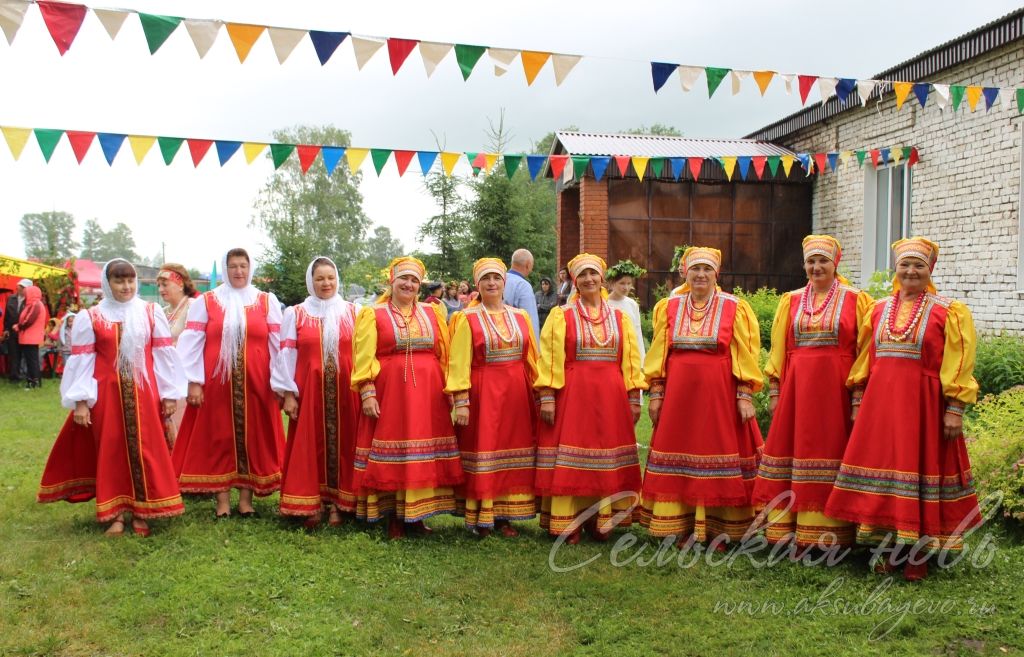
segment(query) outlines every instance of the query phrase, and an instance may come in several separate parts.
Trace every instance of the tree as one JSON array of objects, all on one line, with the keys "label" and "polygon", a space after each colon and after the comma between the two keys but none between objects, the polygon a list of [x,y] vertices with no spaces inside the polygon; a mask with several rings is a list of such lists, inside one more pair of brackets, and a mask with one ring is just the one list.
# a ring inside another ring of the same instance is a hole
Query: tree
[{"label": "tree", "polygon": [[66,212],[53,211],[48,212],[24,214],[21,220],[21,230],[26,253],[26,257],[40,260],[44,262],[61,264],[74,255],[77,243],[72,237],[75,221],[72,215]]},{"label": "tree", "polygon": [[366,241],[366,259],[381,268],[386,267],[389,262],[403,253],[404,249],[402,242],[398,239],[393,237],[389,227],[377,225],[373,230],[373,236]]},{"label": "tree", "polygon": [[466,252],[467,240],[469,232],[469,218],[465,204],[458,191],[462,181],[458,176],[447,177],[444,173],[436,172],[427,175],[424,181],[425,190],[433,198],[441,213],[430,217],[417,231],[418,240],[429,242],[437,252],[423,254],[424,263],[431,275],[446,280],[461,278],[466,275],[468,267],[468,258]]},{"label": "tree", "polygon": [[100,260],[100,251],[103,247],[103,237],[106,234],[96,219],[89,219],[85,224],[80,255],[81,258],[95,261]]},{"label": "tree", "polygon": [[627,130],[624,134],[639,135],[671,136],[678,137],[683,137],[683,132],[673,126],[669,126],[658,123],[654,123],[649,127],[642,125],[640,127]]},{"label": "tree", "polygon": [[[255,204],[255,216],[250,224],[265,231],[269,241],[266,259],[257,272],[259,285],[274,290],[282,301],[289,304],[297,303],[306,297],[305,270],[312,258],[318,255],[330,256],[338,266],[341,277],[344,281],[348,268],[362,260],[366,252],[364,240],[371,222],[363,212],[361,195],[358,188],[361,174],[351,174],[346,167],[338,167],[330,177],[322,166],[315,166],[303,175],[295,158],[291,158],[277,170],[260,194]],[[293,144],[323,144],[349,146],[350,133],[331,126],[299,126],[274,132],[275,142]]]},{"label": "tree", "polygon": [[141,259],[135,249],[136,245],[130,228],[122,222],[118,222],[111,231],[106,231],[103,236],[100,260],[105,261],[115,258],[122,258],[133,263]]}]

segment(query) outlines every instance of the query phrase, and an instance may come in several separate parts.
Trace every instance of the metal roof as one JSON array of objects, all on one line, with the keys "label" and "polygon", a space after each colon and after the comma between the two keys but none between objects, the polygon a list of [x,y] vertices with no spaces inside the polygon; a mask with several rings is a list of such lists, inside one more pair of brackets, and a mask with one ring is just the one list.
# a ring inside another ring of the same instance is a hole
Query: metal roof
[{"label": "metal roof", "polygon": [[773,156],[796,155],[792,151],[766,141],[747,139],[716,140],[712,139],[695,139],[679,137],[647,135],[604,134],[558,131],[550,154],[590,155],[603,156],[625,155],[647,157],[700,157],[705,158],[725,156]]},{"label": "metal roof", "polygon": [[[869,79],[912,81],[922,81],[940,71],[963,63],[1018,40],[1024,36],[1024,7],[922,53],[915,57],[873,76]],[[823,104],[819,103],[792,114],[749,134],[746,138],[777,140],[805,127],[834,116],[846,110],[861,107],[860,97],[853,93],[843,103],[835,97]],[[881,85],[869,96],[869,100],[877,99],[883,94],[891,91],[891,85]]]}]

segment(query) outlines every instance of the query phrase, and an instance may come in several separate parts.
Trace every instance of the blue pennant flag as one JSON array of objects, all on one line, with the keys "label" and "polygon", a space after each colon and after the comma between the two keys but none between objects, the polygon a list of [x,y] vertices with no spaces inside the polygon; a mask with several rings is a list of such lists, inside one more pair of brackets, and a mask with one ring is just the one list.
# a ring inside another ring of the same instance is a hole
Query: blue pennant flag
[{"label": "blue pennant flag", "polygon": [[836,152],[830,152],[826,154],[829,167],[832,171],[835,171],[837,167],[839,154]]},{"label": "blue pennant flag", "polygon": [[349,32],[330,32],[314,30],[310,30],[309,35],[312,42],[321,65],[326,64],[341,43],[349,36]]},{"label": "blue pennant flag", "polygon": [[741,180],[745,180],[747,176],[752,159],[750,156],[737,156],[737,163],[739,168],[740,176]]},{"label": "blue pennant flag", "polygon": [[326,146],[321,147],[321,153],[324,165],[329,177],[332,175],[340,160],[346,151],[346,147]]},{"label": "blue pennant flag", "polygon": [[806,153],[801,153],[796,156],[805,172],[810,172],[810,155]]},{"label": "blue pennant flag", "polygon": [[219,161],[221,166],[224,166],[227,161],[238,151],[241,146],[241,142],[237,141],[226,141],[216,140],[215,145]]},{"label": "blue pennant flag", "polygon": [[686,158],[673,157],[675,158],[669,158],[671,173],[674,180],[679,180],[686,166]]},{"label": "blue pennant flag", "polygon": [[126,137],[124,134],[102,133],[98,133],[98,139],[103,153],[109,165],[113,165],[113,161],[120,149]]},{"label": "blue pennant flag", "polygon": [[857,80],[845,78],[839,80],[835,88],[836,95],[840,102],[844,103],[850,95],[856,88]]},{"label": "blue pennant flag", "polygon": [[603,177],[610,162],[611,158],[606,156],[605,157],[591,156],[590,162],[595,180],[600,181]]},{"label": "blue pennant flag", "polygon": [[425,176],[429,173],[435,162],[439,152],[433,151],[419,151],[417,155],[422,174]]},{"label": "blue pennant flag", "polygon": [[999,92],[999,88],[983,88],[983,93],[986,103],[986,112],[990,109],[995,102],[998,96]]},{"label": "blue pennant flag", "polygon": [[879,150],[880,154],[880,164],[886,164],[889,162],[890,148],[883,148]]},{"label": "blue pennant flag", "polygon": [[914,85],[912,89],[922,108],[925,106],[930,88],[930,83],[919,83]]},{"label": "blue pennant flag", "polygon": [[543,167],[548,157],[544,155],[527,155],[527,161],[528,169],[530,174],[531,180],[535,180],[537,176]]},{"label": "blue pennant flag", "polygon": [[651,67],[654,90],[657,93],[667,80],[670,75],[679,67],[675,64],[655,62],[651,62]]}]

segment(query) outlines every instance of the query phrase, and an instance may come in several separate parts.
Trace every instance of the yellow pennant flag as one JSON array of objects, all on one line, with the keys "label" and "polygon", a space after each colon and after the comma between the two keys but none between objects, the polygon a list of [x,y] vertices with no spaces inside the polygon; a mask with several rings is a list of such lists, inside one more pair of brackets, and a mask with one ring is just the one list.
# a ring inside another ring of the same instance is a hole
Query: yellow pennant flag
[{"label": "yellow pennant flag", "polygon": [[768,87],[775,75],[775,71],[753,71],[753,76],[762,96],[764,96]]},{"label": "yellow pennant flag", "polygon": [[733,156],[726,156],[721,158],[722,164],[728,179],[730,182],[737,163],[737,157]]},{"label": "yellow pennant flag", "polygon": [[238,56],[240,63],[244,62],[255,43],[266,29],[266,26],[234,23],[227,23],[226,28]]},{"label": "yellow pennant flag", "polygon": [[462,154],[457,152],[442,152],[441,154],[442,166],[446,176],[451,177],[455,166]]},{"label": "yellow pennant flag", "polygon": [[853,155],[853,151],[846,150],[839,153],[839,159],[842,165],[846,165],[848,161]]},{"label": "yellow pennant flag", "polygon": [[551,53],[546,52],[528,51],[521,51],[521,59],[528,86],[532,85],[541,68],[542,68],[551,56]]},{"label": "yellow pennant flag", "polygon": [[793,164],[795,160],[794,156],[790,155],[785,155],[781,157],[782,164],[784,173],[786,177],[789,177]]},{"label": "yellow pennant flag", "polygon": [[902,156],[902,147],[896,147],[891,149],[891,156],[893,163],[897,163],[901,160]]},{"label": "yellow pennant flag", "polygon": [[357,172],[366,158],[370,150],[366,148],[348,148],[345,153],[346,159],[350,170],[353,174]]},{"label": "yellow pennant flag", "polygon": [[32,130],[28,128],[6,127],[2,127],[1,129],[15,160],[19,159],[28,140]]},{"label": "yellow pennant flag", "polygon": [[490,174],[492,169],[497,161],[499,155],[495,153],[484,153],[485,163],[485,173]]},{"label": "yellow pennant flag", "polygon": [[642,181],[649,161],[650,157],[633,156],[631,159],[634,170],[638,176],[638,180]]},{"label": "yellow pennant flag", "polygon": [[156,137],[150,136],[129,135],[128,140],[132,151],[138,165],[140,165],[156,141]]},{"label": "yellow pennant flag", "polygon": [[901,108],[913,87],[913,84],[909,82],[894,82],[893,86],[896,98],[896,106],[898,110]]},{"label": "yellow pennant flag", "polygon": [[978,86],[968,86],[966,89],[966,96],[971,112],[974,112],[979,101],[982,95],[982,87]]},{"label": "yellow pennant flag", "polygon": [[243,151],[247,164],[252,164],[257,157],[262,153],[267,146],[265,143],[243,142]]}]

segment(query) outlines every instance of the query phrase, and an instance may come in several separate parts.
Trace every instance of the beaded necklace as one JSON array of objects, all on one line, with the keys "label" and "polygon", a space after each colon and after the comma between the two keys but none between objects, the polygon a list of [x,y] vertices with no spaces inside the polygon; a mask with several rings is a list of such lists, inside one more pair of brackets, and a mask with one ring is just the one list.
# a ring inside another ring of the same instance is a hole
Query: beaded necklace
[{"label": "beaded necklace", "polygon": [[[407,373],[411,370],[413,384],[414,388],[417,387],[414,363],[411,358],[412,346],[412,338],[410,324],[411,320],[416,314],[417,310],[415,301],[413,302],[412,309],[408,318],[389,298],[388,303],[389,311],[399,328],[399,337],[402,338],[402,331],[405,331],[406,342],[405,357],[405,361],[403,371],[403,382],[408,382]],[[400,325],[397,320],[402,320]]]},{"label": "beaded necklace", "polygon": [[839,284],[838,280],[834,280],[828,291],[824,300],[819,306],[813,307],[814,289],[813,284],[809,281],[802,294],[802,305],[803,311],[808,317],[812,318],[821,313],[826,309],[838,290]]},{"label": "beaded necklace", "polygon": [[924,307],[925,293],[919,294],[912,308],[910,319],[905,327],[900,331],[896,325],[897,318],[902,302],[899,291],[895,291],[893,296],[893,300],[887,323],[885,329],[888,340],[894,342],[903,342],[912,334],[920,321],[923,314]]},{"label": "beaded necklace", "polygon": [[691,336],[702,332],[710,310],[717,294],[717,290],[713,290],[702,307],[697,308],[693,301],[693,296],[692,292],[686,295],[684,310],[684,328]]},{"label": "beaded necklace", "polygon": [[[601,299],[600,311],[596,319],[591,318],[589,312],[583,305],[581,299],[576,299],[577,313],[586,320],[584,328],[590,337],[592,343],[599,347],[604,348],[608,346],[613,338],[613,333],[611,327],[606,324],[611,314],[610,308],[605,300]],[[597,339],[594,329],[595,325],[602,325],[604,330],[605,338],[603,341]]]},{"label": "beaded necklace", "polygon": [[484,315],[489,326],[502,342],[511,344],[516,336],[517,330],[517,325],[508,308],[503,306],[502,314],[507,327],[509,327],[509,333],[507,337],[498,329],[489,311],[484,307]]}]

